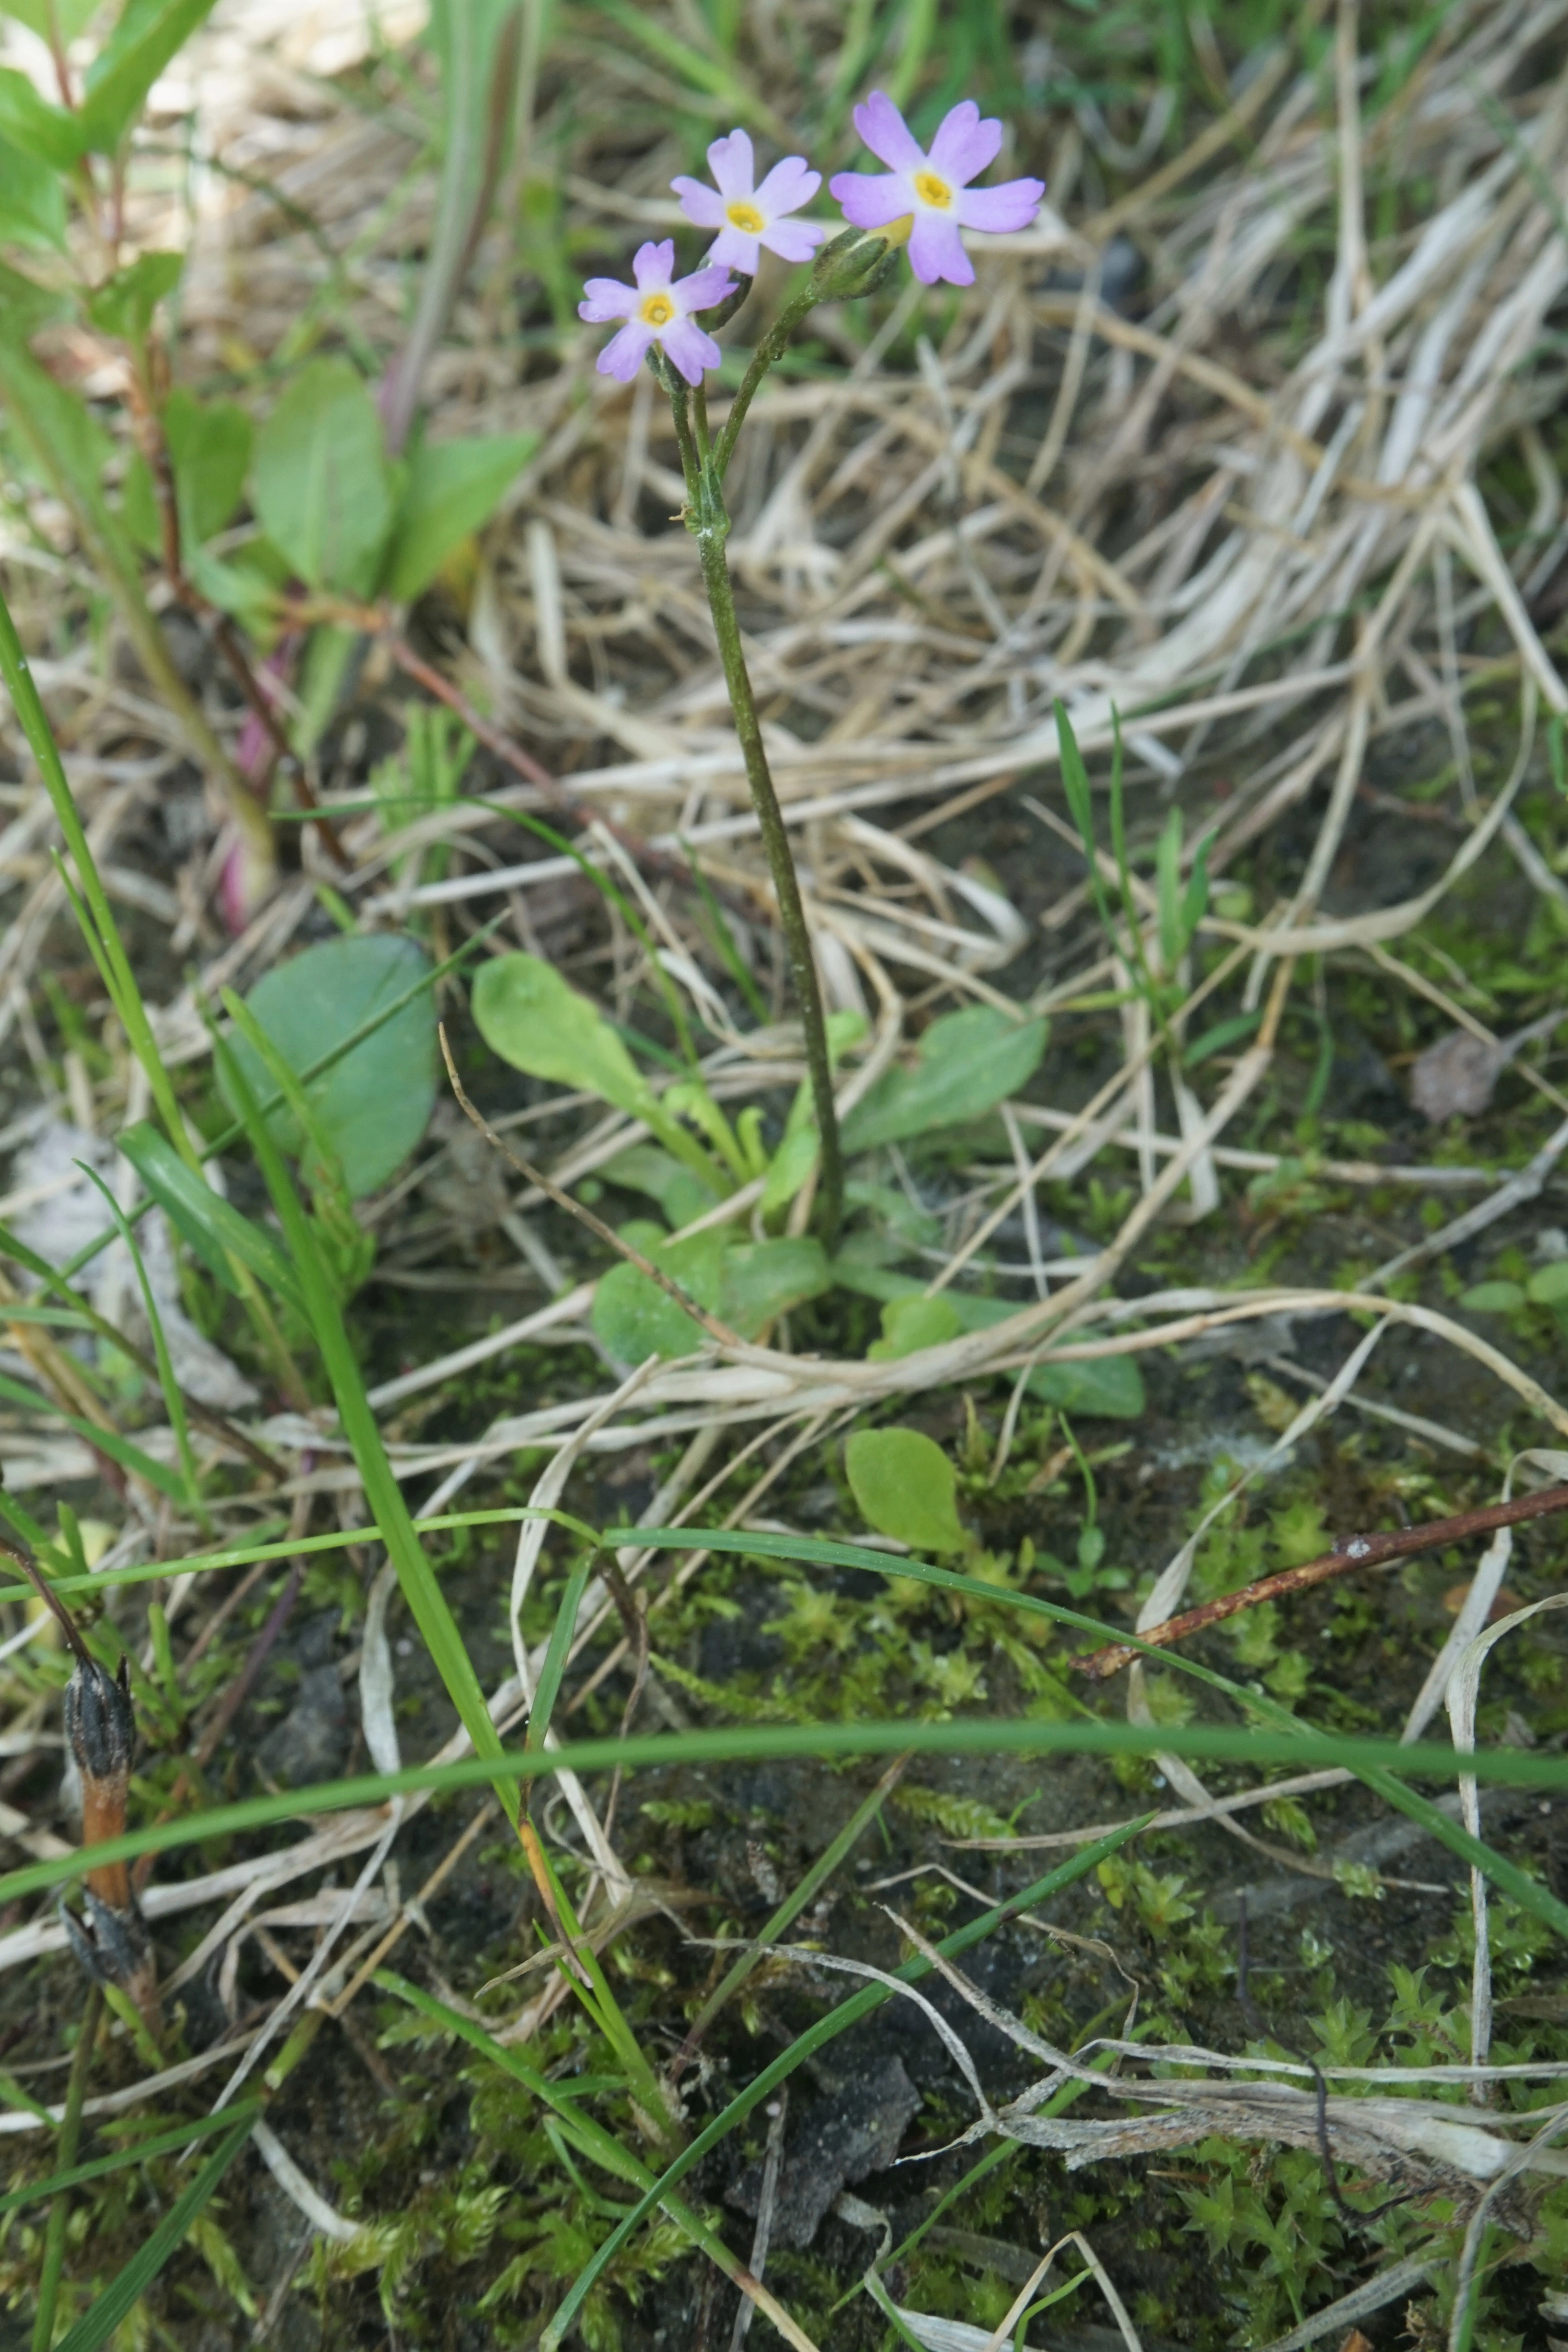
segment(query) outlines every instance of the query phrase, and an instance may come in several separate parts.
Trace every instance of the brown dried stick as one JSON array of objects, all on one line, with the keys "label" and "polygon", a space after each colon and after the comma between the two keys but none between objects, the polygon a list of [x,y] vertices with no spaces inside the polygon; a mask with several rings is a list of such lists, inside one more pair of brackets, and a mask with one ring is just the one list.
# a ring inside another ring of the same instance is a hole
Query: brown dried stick
[{"label": "brown dried stick", "polygon": [[468,1097],[456,1070],[444,1024],[438,1025],[438,1037],[449,1080],[459,1106],[471,1122],[528,1182],[542,1191],[553,1202],[588,1228],[598,1239],[659,1286],[684,1313],[695,1319],[713,1340],[725,1348],[742,1348],[746,1344],[739,1335],[700,1306],[666,1273],[534,1165],[523,1159],[491,1128]]},{"label": "brown dried stick", "polygon": [[1288,1596],[1368,1567],[1383,1565],[1491,1531],[1568,1509],[1568,1482],[1531,1495],[1399,1530],[1345,1538],[1330,1552],[1299,1567],[1276,1573],[1163,1622],[1141,1635],[1137,1644],[1113,1643],[1071,1661],[1074,1670],[1096,1681],[1107,1679],[1134,1662],[1143,1648],[1168,1646],[1267,1601]]}]

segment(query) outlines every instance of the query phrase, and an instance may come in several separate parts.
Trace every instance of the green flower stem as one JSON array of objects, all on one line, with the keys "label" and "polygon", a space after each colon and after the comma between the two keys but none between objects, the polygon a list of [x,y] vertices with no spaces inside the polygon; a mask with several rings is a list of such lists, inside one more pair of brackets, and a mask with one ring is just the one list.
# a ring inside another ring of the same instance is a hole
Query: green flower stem
[{"label": "green flower stem", "polygon": [[830,1247],[837,1235],[842,1213],[844,1172],[825,1014],[813,950],[788,835],[770,771],[742,643],[725,549],[729,528],[716,453],[700,473],[697,506],[688,510],[687,523],[696,538],[734,720],[752,796],[773,882],[797,1006],[801,1015],[821,1153],[820,1224],[823,1243]]},{"label": "green flower stem", "polygon": [[[655,373],[668,396],[687,491],[683,520],[696,539],[733,718],[774,887],[797,1005],[801,1013],[821,1151],[822,1177],[819,1216],[824,1242],[831,1247],[840,1223],[843,1197],[843,1167],[824,1009],[793,856],[770,770],[742,645],[725,548],[731,525],[721,489],[721,442],[709,446],[704,392],[696,392],[698,434],[692,433],[692,394],[657,349],[651,355]],[[801,297],[784,315],[805,315]]]},{"label": "green flower stem", "polygon": [[[100,2008],[100,1989],[95,1984],[89,1989],[82,2014],[68,2083],[58,2147],[58,2171],[69,2174],[75,2164],[88,2078]],[[68,2189],[60,2189],[52,2201],[47,2224],[31,2352],[47,2352],[54,2336],[55,2316],[66,2249],[66,2232],[69,2204]]]}]

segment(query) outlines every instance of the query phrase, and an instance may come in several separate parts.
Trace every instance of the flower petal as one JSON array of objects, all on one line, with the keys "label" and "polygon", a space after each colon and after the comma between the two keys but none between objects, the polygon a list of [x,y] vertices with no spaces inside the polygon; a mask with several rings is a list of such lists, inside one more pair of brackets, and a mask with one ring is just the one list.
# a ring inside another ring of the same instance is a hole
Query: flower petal
[{"label": "flower petal", "polygon": [[809,260],[827,233],[826,225],[791,219],[774,219],[762,234],[759,242],[767,249],[787,262],[798,263]]},{"label": "flower petal", "polygon": [[1043,182],[1033,179],[1019,179],[984,189],[963,189],[957,193],[952,214],[961,226],[994,233],[1016,231],[1027,227],[1037,216],[1045,190]]},{"label": "flower petal", "polygon": [[715,189],[682,174],[671,181],[671,188],[680,197],[682,209],[687,218],[704,227],[717,228],[722,226],[725,216],[724,200]]},{"label": "flower petal", "polygon": [[929,286],[943,279],[956,285],[969,285],[974,281],[974,270],[963,248],[956,225],[950,216],[927,210],[917,213],[909,243],[910,261],[916,278]]},{"label": "flower petal", "polygon": [[594,323],[600,323],[630,316],[638,299],[637,290],[620,282],[603,278],[595,278],[586,281],[584,290],[587,299],[579,305],[578,317]]},{"label": "flower petal", "polygon": [[754,153],[750,135],[742,129],[737,128],[728,137],[717,140],[708,148],[708,160],[719,190],[725,199],[748,198],[752,193],[754,179]]},{"label": "flower petal", "polygon": [[736,289],[727,267],[709,265],[675,282],[669,289],[684,316],[716,306]]},{"label": "flower petal", "polygon": [[634,257],[633,267],[638,290],[643,293],[669,287],[674,266],[675,251],[673,238],[660,241],[645,243]]},{"label": "flower petal", "polygon": [[974,178],[994,161],[1002,145],[1003,125],[997,119],[982,120],[975,101],[964,100],[949,111],[932,139],[930,160],[934,173],[961,186]]},{"label": "flower petal", "polygon": [[853,226],[864,229],[879,228],[918,210],[918,202],[905,174],[865,174],[847,173],[836,175],[830,184],[830,193],[840,205],[846,219]]},{"label": "flower petal", "polygon": [[750,235],[726,225],[709,251],[705,260],[711,267],[720,267],[724,272],[738,271],[748,277],[755,277],[760,239],[756,234]]},{"label": "flower petal", "polygon": [[795,156],[784,158],[771,169],[755,191],[754,201],[764,217],[771,220],[797,210],[814,197],[821,184],[821,174],[808,167],[804,157]]},{"label": "flower petal", "polygon": [[597,372],[628,383],[635,376],[644,356],[654,338],[651,331],[641,320],[630,320],[612,340],[599,355],[596,364]]},{"label": "flower petal", "polygon": [[718,369],[723,353],[714,339],[699,329],[689,319],[682,318],[671,323],[660,339],[668,358],[688,383],[693,385],[700,383],[705,369]]},{"label": "flower petal", "polygon": [[926,158],[893,101],[881,90],[873,90],[866,103],[854,109],[854,124],[864,144],[882,162],[896,171],[911,171],[923,167]]}]

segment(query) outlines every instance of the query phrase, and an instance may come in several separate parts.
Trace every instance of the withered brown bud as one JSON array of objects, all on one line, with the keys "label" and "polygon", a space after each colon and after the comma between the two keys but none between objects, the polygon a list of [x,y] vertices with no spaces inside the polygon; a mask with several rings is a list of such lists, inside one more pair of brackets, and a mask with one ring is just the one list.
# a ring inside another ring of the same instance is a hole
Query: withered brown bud
[{"label": "withered brown bud", "polygon": [[94,1659],[76,1667],[66,1688],[64,1706],[65,1736],[86,1785],[95,1781],[119,1781],[122,1786],[129,1774],[134,1743],[134,1719],[130,1698],[127,1664],[123,1657],[116,1678]]}]

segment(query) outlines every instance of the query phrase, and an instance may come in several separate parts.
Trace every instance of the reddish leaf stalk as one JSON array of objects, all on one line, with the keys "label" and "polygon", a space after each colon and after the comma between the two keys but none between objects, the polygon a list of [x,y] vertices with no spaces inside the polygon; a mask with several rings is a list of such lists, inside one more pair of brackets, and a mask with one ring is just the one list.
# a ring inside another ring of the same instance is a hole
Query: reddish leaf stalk
[{"label": "reddish leaf stalk", "polygon": [[1163,1622],[1139,1636],[1138,1644],[1113,1643],[1070,1661],[1074,1670],[1096,1681],[1107,1679],[1136,1661],[1142,1648],[1169,1646],[1268,1601],[1287,1597],[1369,1567],[1376,1567],[1568,1509],[1568,1484],[1558,1484],[1528,1496],[1403,1529],[1343,1538],[1333,1549],[1303,1565],[1271,1575]]}]

